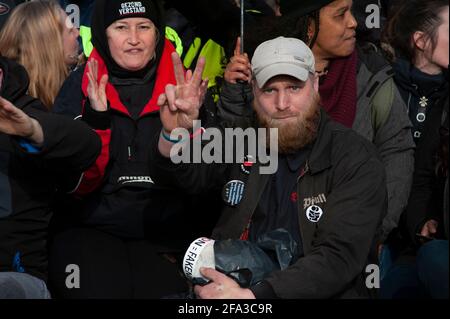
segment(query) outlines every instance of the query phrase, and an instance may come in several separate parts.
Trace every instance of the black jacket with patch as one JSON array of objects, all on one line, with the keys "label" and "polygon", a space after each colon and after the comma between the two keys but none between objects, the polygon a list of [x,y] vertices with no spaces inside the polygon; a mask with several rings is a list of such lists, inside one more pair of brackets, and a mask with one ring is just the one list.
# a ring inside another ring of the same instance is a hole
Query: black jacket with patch
[{"label": "black jacket with patch", "polygon": [[[376,235],[386,210],[387,198],[385,170],[372,144],[348,129],[330,120],[322,110],[319,133],[299,180],[297,190],[298,200],[299,228],[301,232],[304,256],[286,270],[272,273],[259,287],[252,288],[256,297],[302,298],[356,298],[369,296],[365,283],[365,270],[368,264],[376,263],[375,251]],[[188,164],[174,165],[169,159],[162,157],[159,152],[153,152],[151,174],[157,181],[174,184],[191,193],[196,193],[214,185],[225,185],[228,180],[243,180],[246,185],[242,201],[235,207],[225,206],[213,234],[214,239],[239,239],[245,231],[260,200],[270,175],[259,175],[259,164],[252,168],[250,176],[246,176],[239,164]],[[317,222],[312,222],[311,208],[315,204],[323,213]],[[158,148],[156,139],[153,147]]]},{"label": "black jacket with patch", "polygon": [[[382,56],[370,44],[358,45],[357,96],[357,103],[356,116],[352,129],[374,144],[385,166],[388,195],[387,213],[383,221],[383,226],[380,230],[381,234],[380,240],[384,242],[392,231],[399,226],[400,217],[407,205],[411,186],[414,167],[414,152],[415,146],[411,133],[411,123],[408,117],[406,106],[398,89],[394,84],[392,68]],[[247,127],[254,117],[253,109],[249,106],[253,98],[250,86],[244,86],[240,84],[231,84],[224,82],[218,107],[218,117],[223,120],[224,126],[229,127]],[[374,102],[379,95],[386,96],[386,101]],[[390,105],[385,102],[390,101]]]}]

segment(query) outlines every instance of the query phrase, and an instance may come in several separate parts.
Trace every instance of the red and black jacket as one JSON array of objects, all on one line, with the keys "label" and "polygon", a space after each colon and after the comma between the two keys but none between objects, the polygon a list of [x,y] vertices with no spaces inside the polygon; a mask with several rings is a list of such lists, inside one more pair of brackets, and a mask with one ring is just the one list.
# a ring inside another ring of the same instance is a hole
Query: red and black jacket
[{"label": "red and black jacket", "polygon": [[[138,117],[133,118],[130,114],[128,105],[124,105],[115,86],[109,82],[106,89],[109,107],[108,112],[99,113],[90,108],[87,97],[87,81],[86,70],[78,70],[71,75],[64,85],[56,101],[54,109],[55,112],[75,117],[80,116],[101,136],[103,146],[102,151],[96,162],[85,174],[77,190],[77,194],[82,196],[83,223],[118,236],[128,238],[143,238],[177,240],[189,240],[200,234],[189,227],[207,225],[207,221],[200,223],[194,221],[193,215],[200,214],[202,203],[202,197],[191,197],[175,189],[171,189],[155,184],[149,172],[150,145],[153,139],[158,138],[162,127],[157,100],[167,84],[176,84],[171,56],[174,51],[172,44],[166,40],[165,46],[156,72],[155,81],[148,86],[154,88],[150,99]],[[106,67],[98,53],[94,50],[90,58],[99,61],[99,78],[108,72]]]}]

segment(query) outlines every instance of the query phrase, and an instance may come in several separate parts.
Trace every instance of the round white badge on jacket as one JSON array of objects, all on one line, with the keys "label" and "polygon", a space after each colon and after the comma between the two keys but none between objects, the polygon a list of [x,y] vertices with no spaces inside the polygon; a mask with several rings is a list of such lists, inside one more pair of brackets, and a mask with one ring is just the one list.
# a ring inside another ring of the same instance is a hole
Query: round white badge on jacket
[{"label": "round white badge on jacket", "polygon": [[314,223],[318,223],[323,215],[323,211],[322,208],[316,205],[312,205],[314,206],[310,206],[306,211],[306,216],[309,221]]}]

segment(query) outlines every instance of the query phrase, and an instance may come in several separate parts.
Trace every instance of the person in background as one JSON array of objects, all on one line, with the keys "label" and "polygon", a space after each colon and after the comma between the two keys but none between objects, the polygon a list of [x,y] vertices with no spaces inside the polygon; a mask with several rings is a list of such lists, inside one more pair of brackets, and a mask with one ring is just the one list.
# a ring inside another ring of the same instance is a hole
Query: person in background
[{"label": "person in background", "polygon": [[72,66],[78,64],[78,40],[79,32],[72,24],[64,10],[54,1],[40,0],[22,3],[14,9],[0,34],[0,54],[19,63],[24,66],[30,78],[29,94],[38,99],[50,110],[53,106],[55,98],[68,75]]},{"label": "person in background", "polygon": [[32,299],[51,298],[47,288],[48,268],[48,260],[47,247],[49,222],[53,214],[51,204],[57,189],[69,192],[76,187],[82,173],[86,169],[94,162],[101,149],[101,142],[97,135],[84,123],[48,113],[46,109],[40,102],[27,94],[29,81],[25,69],[13,61],[0,56],[0,299],[6,298],[19,299],[27,298]]},{"label": "person in background", "polygon": [[384,38],[394,50],[393,68],[395,72],[395,81],[406,105],[408,114],[413,125],[412,132],[416,145],[419,141],[427,118],[427,113],[440,101],[448,95],[448,82],[446,78],[448,74],[449,56],[448,46],[449,42],[448,32],[449,26],[449,0],[413,0],[411,1],[403,1],[396,12],[391,18],[385,31]]},{"label": "person in background", "polygon": [[385,33],[385,38],[394,50],[395,54],[393,64],[395,72],[395,79],[403,98],[408,106],[408,112],[413,125],[411,133],[417,145],[415,156],[416,160],[413,183],[408,205],[404,218],[406,232],[402,233],[403,244],[393,253],[393,265],[382,282],[382,297],[387,298],[426,297],[437,298],[448,298],[448,234],[445,230],[448,211],[444,204],[446,183],[448,179],[448,75],[449,53],[449,2],[445,0],[415,0],[399,2],[397,10],[391,18]]}]

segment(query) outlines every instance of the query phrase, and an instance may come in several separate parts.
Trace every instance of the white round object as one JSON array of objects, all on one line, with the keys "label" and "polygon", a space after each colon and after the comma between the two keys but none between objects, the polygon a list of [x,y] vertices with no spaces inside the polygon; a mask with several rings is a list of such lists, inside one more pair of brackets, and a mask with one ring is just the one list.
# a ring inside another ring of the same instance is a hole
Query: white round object
[{"label": "white round object", "polygon": [[207,238],[199,238],[192,243],[187,250],[183,260],[183,269],[184,273],[188,279],[201,278],[207,281],[209,280],[205,278],[200,274],[200,269],[202,267],[215,269],[214,240]]}]

